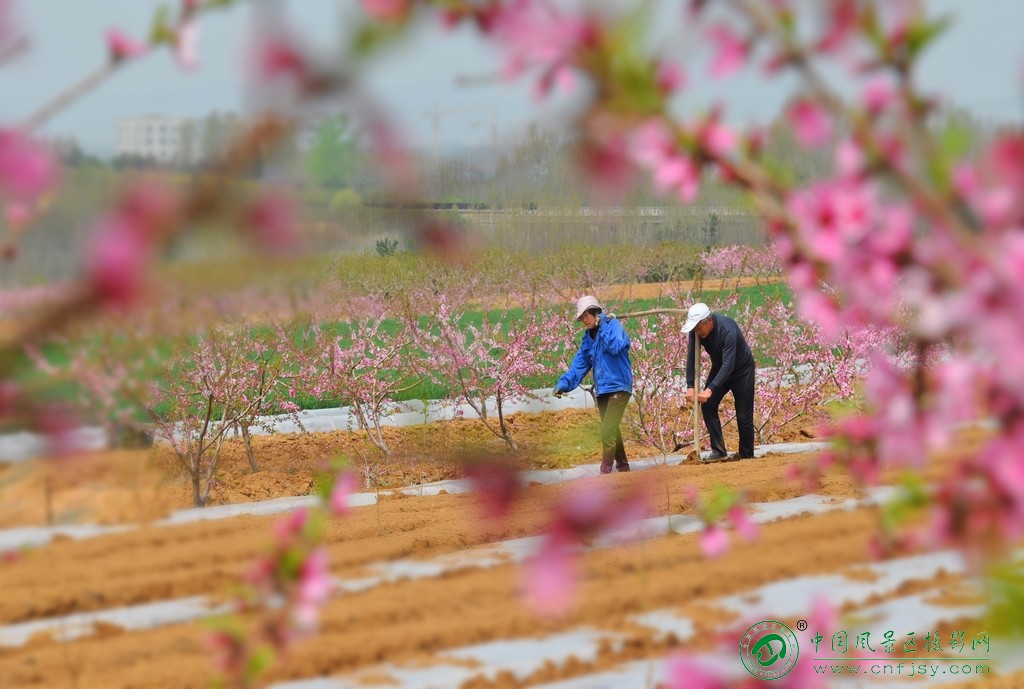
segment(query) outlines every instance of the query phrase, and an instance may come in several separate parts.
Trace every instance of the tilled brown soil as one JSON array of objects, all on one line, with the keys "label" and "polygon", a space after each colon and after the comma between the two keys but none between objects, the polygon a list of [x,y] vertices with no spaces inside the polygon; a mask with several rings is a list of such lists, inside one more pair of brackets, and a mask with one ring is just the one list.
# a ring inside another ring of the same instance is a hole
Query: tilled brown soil
[{"label": "tilled brown soil", "polygon": [[[299,643],[272,669],[271,680],[283,680],[362,671],[376,673],[379,662],[432,664],[448,649],[494,640],[535,637],[585,627],[629,633],[628,644],[603,647],[595,662],[552,663],[526,679],[507,676],[467,683],[463,689],[528,686],[550,680],[587,674],[631,659],[663,657],[680,645],[672,639],[659,638],[629,622],[631,615],[666,608],[690,614],[703,632],[722,625],[721,617],[701,606],[714,598],[801,575],[848,571],[869,561],[868,543],[878,524],[877,509],[795,518],[764,526],[756,543],[737,541],[728,555],[710,561],[701,554],[696,535],[672,535],[584,554],[584,581],[577,605],[561,617],[538,617],[520,603],[521,567],[511,564],[378,585],[365,591],[336,596],[325,606],[320,633]],[[140,526],[123,533],[77,541],[64,538],[0,563],[0,625],[194,595],[222,598],[251,562],[268,547],[273,517],[242,517],[177,526]],[[325,535],[333,577],[363,578],[374,564],[404,558],[427,559],[484,544],[539,533],[556,503],[575,487],[571,484],[529,486],[508,521],[499,525],[481,520],[477,496],[444,494],[430,497],[382,495],[379,503],[330,520]],[[57,643],[49,633],[38,634],[23,648],[0,648],[0,687],[148,688],[209,686],[213,666],[202,642],[205,626],[197,622],[129,633],[108,624],[84,639]],[[48,482],[55,513],[99,516],[113,523],[150,519],[187,504],[187,492],[173,473],[170,456],[123,451],[61,463],[8,468],[2,475],[4,525],[39,523],[46,510],[30,506]],[[799,496],[804,489],[784,478],[787,467],[814,461],[807,453],[707,466],[692,463],[604,477],[619,495],[643,485],[653,515],[693,513],[685,490],[725,485],[743,489],[751,502],[772,501]],[[338,451],[344,439],[333,437],[281,436],[260,441],[260,459],[268,475],[246,483],[242,452],[225,464],[223,502],[308,492],[310,465]],[[407,453],[405,469],[394,478],[450,476],[458,471],[445,461],[417,462]],[[931,479],[945,472],[964,449],[979,441],[978,433],[968,433],[949,452],[935,458],[925,471]],[[838,498],[859,495],[848,477],[829,474],[820,493]],[[546,416],[541,426],[568,428],[588,412]],[[520,458],[524,467],[565,460],[538,450]],[[452,428],[424,427],[406,432],[441,435],[465,428],[455,423]],[[685,648],[709,647],[714,635],[700,635]],[[390,686],[387,676],[377,676],[378,686]],[[580,452],[593,461],[595,449]],[[521,428],[531,425],[523,414]]]},{"label": "tilled brown soil", "polygon": [[[253,444],[260,471],[251,471],[241,441],[232,439],[225,442],[209,505],[257,501],[311,493],[316,474],[331,466],[333,459],[344,458],[352,468],[369,477],[364,489],[383,490],[462,476],[457,459],[468,452],[507,459],[524,469],[565,468],[599,461],[599,420],[596,408],[550,412],[513,414],[508,419],[520,450],[513,452],[478,421],[463,419],[400,428],[386,427],[383,434],[394,455],[386,461],[362,433],[346,431],[306,434],[254,435]],[[191,486],[167,444],[159,444],[150,451],[119,450],[23,464],[0,465],[0,528],[41,524],[144,522],[160,518],[174,510],[192,507]],[[791,424],[774,441],[806,441],[822,418],[806,418]],[[657,449],[626,439],[627,454],[634,459],[659,456]],[[726,441],[734,449],[737,445],[734,423],[725,427]]]}]

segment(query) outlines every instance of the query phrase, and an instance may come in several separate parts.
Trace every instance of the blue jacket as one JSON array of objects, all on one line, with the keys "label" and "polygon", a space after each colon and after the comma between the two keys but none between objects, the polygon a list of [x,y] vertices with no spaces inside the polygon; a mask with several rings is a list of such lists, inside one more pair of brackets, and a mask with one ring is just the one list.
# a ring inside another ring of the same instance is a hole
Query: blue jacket
[{"label": "blue jacket", "polygon": [[589,371],[593,369],[595,385],[595,394],[602,395],[617,392],[632,392],[633,378],[629,356],[630,340],[618,319],[608,319],[602,312],[599,316],[599,324],[595,339],[591,337],[589,331],[583,333],[581,344],[568,371],[558,381],[554,390],[561,392],[569,392],[576,388]]}]

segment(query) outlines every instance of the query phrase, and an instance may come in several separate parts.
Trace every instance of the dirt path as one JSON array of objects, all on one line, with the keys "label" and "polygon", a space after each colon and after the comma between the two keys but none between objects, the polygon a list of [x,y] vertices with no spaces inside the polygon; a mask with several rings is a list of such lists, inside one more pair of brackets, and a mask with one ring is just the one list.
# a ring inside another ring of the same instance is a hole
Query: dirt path
[{"label": "dirt path", "polygon": [[[731,289],[737,287],[746,287],[758,284],[772,284],[782,282],[783,278],[747,277],[723,279],[707,279],[699,283],[695,281],[680,281],[661,283],[640,283],[624,285],[610,285],[599,288],[596,295],[601,299],[633,300],[638,299],[652,299],[660,297],[673,297],[679,295],[684,295],[699,287],[709,290]],[[690,304],[679,304],[679,308],[687,308]]]}]

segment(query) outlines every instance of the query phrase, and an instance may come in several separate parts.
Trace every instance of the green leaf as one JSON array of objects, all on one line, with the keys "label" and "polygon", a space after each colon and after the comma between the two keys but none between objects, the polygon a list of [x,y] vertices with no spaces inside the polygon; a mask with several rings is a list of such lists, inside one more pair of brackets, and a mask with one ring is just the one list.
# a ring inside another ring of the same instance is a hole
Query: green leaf
[{"label": "green leaf", "polygon": [[953,24],[949,16],[942,16],[933,21],[925,21],[912,24],[909,28],[907,39],[907,44],[910,52],[910,56],[914,58],[936,38],[946,31],[946,29]]},{"label": "green leaf", "polygon": [[717,484],[702,495],[702,500],[704,504],[703,512],[708,523],[715,523],[721,520],[726,514],[738,501],[738,497],[735,491],[727,485],[721,484]]},{"label": "green leaf", "polygon": [[157,10],[154,16],[150,31],[150,38],[149,42],[153,45],[159,45],[163,43],[169,43],[173,41],[174,34],[170,27],[170,8],[166,5],[161,5]]},{"label": "green leaf", "polygon": [[247,675],[251,678],[256,677],[266,672],[273,664],[276,656],[272,648],[268,646],[261,646],[250,656],[247,668]]},{"label": "green leaf", "polygon": [[333,490],[335,479],[334,473],[318,471],[314,475],[313,481],[314,485],[315,493],[324,500],[329,500]]},{"label": "green leaf", "polygon": [[336,476],[341,472],[351,466],[351,461],[347,455],[335,455],[331,460],[328,469],[324,471],[315,471],[313,479],[315,494],[327,502],[333,492]]},{"label": "green leaf", "polygon": [[202,623],[210,632],[222,632],[236,638],[242,638],[245,634],[245,628],[241,619],[235,615],[221,615],[221,616],[210,618],[202,621]]},{"label": "green leaf", "polygon": [[987,607],[986,620],[990,627],[989,632],[995,635],[1019,637],[1024,635],[1024,563],[1018,560],[996,564],[987,571],[984,583]]},{"label": "green leaf", "polygon": [[293,581],[297,579],[301,566],[305,559],[305,550],[297,548],[292,548],[283,555],[278,566],[278,573],[282,580],[289,581]]},{"label": "green leaf", "polygon": [[872,43],[878,48],[880,52],[884,53],[887,48],[887,42],[886,37],[879,21],[873,5],[868,4],[861,13],[860,18],[860,25],[863,32]]},{"label": "green leaf", "polygon": [[354,58],[364,58],[388,45],[396,40],[403,34],[404,24],[400,25],[389,23],[369,23],[360,28],[356,34],[353,43]]},{"label": "green leaf", "polygon": [[613,91],[615,95],[610,105],[616,111],[626,113],[656,114],[664,108],[665,95],[657,85],[657,64],[645,48],[651,13],[651,4],[645,2],[610,30],[599,58],[605,62],[604,66],[616,87]]},{"label": "green leaf", "polygon": [[788,37],[794,37],[797,27],[795,13],[789,7],[784,6],[776,11],[775,15],[784,34]]},{"label": "green leaf", "polygon": [[958,122],[950,122],[940,134],[939,139],[942,152],[950,159],[960,159],[969,151],[971,143],[971,131],[965,126]]},{"label": "green leaf", "polygon": [[318,543],[321,539],[325,522],[325,514],[323,510],[317,509],[310,511],[309,516],[303,531],[303,537],[307,542]]},{"label": "green leaf", "polygon": [[914,517],[920,514],[930,505],[931,501],[926,484],[921,476],[909,472],[902,475],[900,481],[900,490],[895,498],[882,507],[882,518],[883,526],[887,532],[894,531]]},{"label": "green leaf", "polygon": [[939,154],[928,161],[928,171],[930,180],[938,187],[944,189],[948,187],[952,178],[952,172],[956,163],[964,157],[970,149],[972,140],[971,131],[964,124],[951,120],[937,135]]},{"label": "green leaf", "polygon": [[332,457],[331,462],[331,470],[336,473],[345,470],[352,466],[351,458],[347,455],[339,454]]}]

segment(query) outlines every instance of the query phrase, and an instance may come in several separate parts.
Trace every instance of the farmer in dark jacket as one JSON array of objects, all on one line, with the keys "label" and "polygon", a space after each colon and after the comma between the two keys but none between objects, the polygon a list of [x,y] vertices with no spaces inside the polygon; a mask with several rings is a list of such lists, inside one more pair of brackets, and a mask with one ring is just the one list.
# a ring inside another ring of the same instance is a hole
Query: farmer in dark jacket
[{"label": "farmer in dark jacket", "polygon": [[694,370],[695,366],[695,335],[700,335],[702,347],[709,355],[712,365],[703,390],[695,396],[701,402],[703,419],[710,438],[712,453],[705,461],[716,462],[729,458],[725,445],[719,413],[719,405],[726,392],[733,391],[739,439],[739,454],[731,459],[753,458],[754,454],[754,432],[753,419],[755,364],[751,351],[736,321],[726,316],[712,313],[705,303],[697,303],[689,308],[683,332],[690,333],[686,368],[687,398],[693,403],[695,392]]},{"label": "farmer in dark jacket", "polygon": [[601,419],[601,439],[603,451],[600,473],[610,473],[614,464],[618,472],[630,471],[619,426],[632,392],[633,377],[629,355],[630,340],[620,322],[603,314],[601,305],[594,296],[587,295],[579,299],[576,306],[576,319],[585,327],[580,346],[569,369],[558,381],[553,390],[554,394],[559,396],[576,388],[588,372],[592,370],[596,397]]}]

